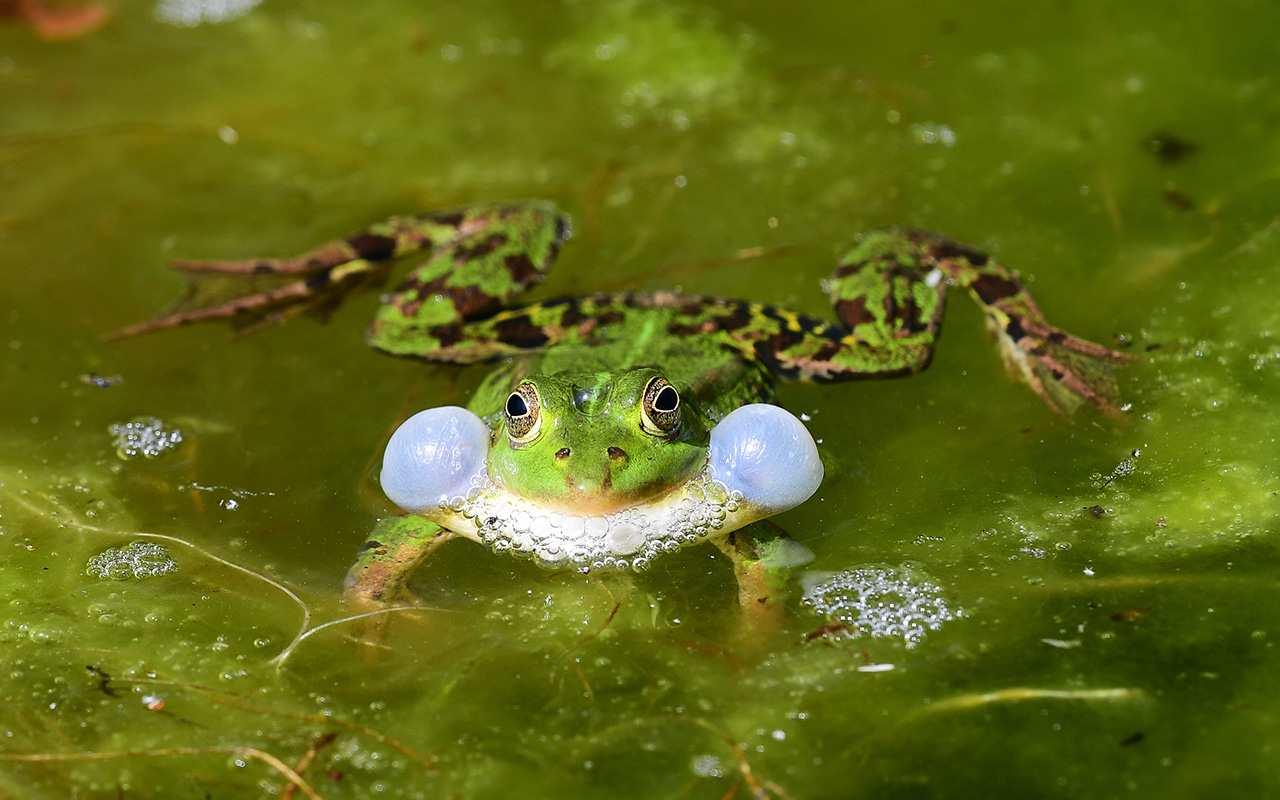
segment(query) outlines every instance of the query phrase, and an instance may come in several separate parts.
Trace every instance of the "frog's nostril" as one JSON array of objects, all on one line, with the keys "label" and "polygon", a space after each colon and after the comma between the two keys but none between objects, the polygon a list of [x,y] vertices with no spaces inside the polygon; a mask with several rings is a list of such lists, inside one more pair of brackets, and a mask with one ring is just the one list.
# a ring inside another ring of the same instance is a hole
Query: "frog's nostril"
[{"label": "frog's nostril", "polygon": [[616,461],[625,461],[628,457],[626,452],[620,448],[616,447],[609,447],[607,453],[610,459]]},{"label": "frog's nostril", "polygon": [[562,461],[566,459],[570,456],[570,448],[562,448],[554,454],[555,459]]}]

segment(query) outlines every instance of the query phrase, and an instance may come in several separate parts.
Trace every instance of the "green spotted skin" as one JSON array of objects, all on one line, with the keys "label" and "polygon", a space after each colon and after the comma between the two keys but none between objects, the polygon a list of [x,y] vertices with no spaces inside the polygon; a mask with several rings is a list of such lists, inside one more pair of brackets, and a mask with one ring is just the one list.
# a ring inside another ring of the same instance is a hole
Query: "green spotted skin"
[{"label": "green spotted skin", "polygon": [[[469,405],[491,428],[495,448],[506,443],[508,395],[526,382],[540,391],[546,420],[575,446],[539,456],[538,447],[517,442],[491,456],[530,503],[585,503],[624,484],[618,463],[571,461],[556,474],[548,464],[591,450],[645,455],[643,471],[632,464],[625,483],[637,499],[680,484],[701,468],[710,428],[732,410],[748,403],[773,401],[775,380],[835,381],[909,374],[927,367],[938,335],[948,288],[964,289],[981,307],[1011,374],[1025,382],[1056,412],[1065,416],[1085,402],[1108,414],[1118,414],[1118,392],[1112,369],[1130,358],[1048,324],[1016,273],[972,247],[929,232],[895,228],[867,234],[839,261],[827,285],[835,319],[818,319],[757,302],[669,292],[593,294],[513,307],[520,293],[542,280],[569,233],[568,219],[547,201],[481,205],[416,216],[396,217],[289,259],[175,262],[190,284],[186,295],[165,314],[113,334],[119,337],[200,321],[221,319],[248,330],[305,312],[326,317],[353,291],[385,284],[392,265],[411,256],[422,258],[382,304],[365,335],[370,346],[391,354],[450,363],[498,362]],[[419,517],[381,523],[370,536],[348,576],[348,597],[377,604],[405,595],[408,576],[452,532]],[[767,566],[781,534],[760,523],[713,539],[734,560],[743,608],[774,608],[780,584]],[[637,398],[650,375],[661,375],[679,392],[684,418],[673,431],[641,433]],[[566,495],[563,476],[577,476]]]}]

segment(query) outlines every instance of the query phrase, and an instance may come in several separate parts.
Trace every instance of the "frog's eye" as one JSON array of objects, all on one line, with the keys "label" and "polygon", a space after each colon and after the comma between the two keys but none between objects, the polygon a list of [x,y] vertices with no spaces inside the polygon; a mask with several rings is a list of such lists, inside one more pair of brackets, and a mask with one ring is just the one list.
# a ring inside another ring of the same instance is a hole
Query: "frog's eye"
[{"label": "frog's eye", "polygon": [[655,435],[662,435],[670,432],[678,426],[680,418],[680,398],[676,389],[664,377],[653,377],[646,385],[643,391],[641,407],[642,415],[642,428],[645,432]]},{"label": "frog's eye", "polygon": [[540,431],[540,400],[536,387],[528,381],[521,383],[508,397],[504,407],[506,425],[512,442],[518,444],[525,444],[535,439]]}]

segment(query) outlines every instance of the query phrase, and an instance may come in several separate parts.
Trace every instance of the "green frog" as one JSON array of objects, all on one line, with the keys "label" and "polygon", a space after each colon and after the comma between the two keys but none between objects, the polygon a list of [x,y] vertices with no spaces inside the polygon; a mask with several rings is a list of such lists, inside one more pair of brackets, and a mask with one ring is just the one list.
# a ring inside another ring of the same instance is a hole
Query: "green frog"
[{"label": "green frog", "polygon": [[383,283],[393,263],[415,254],[423,259],[381,305],[365,336],[372,347],[391,354],[452,363],[497,362],[466,407],[429,408],[404,422],[387,444],[381,475],[382,490],[409,515],[381,521],[364,544],[347,577],[347,598],[369,606],[405,599],[409,577],[440,544],[459,535],[554,568],[641,570],[660,554],[703,541],[717,545],[733,562],[741,606],[764,610],[777,603],[788,539],[764,519],[804,501],[818,489],[824,468],[804,423],[774,404],[774,380],[832,381],[911,374],[926,367],[938,336],[947,288],[965,288],[983,310],[1009,369],[1063,416],[1085,403],[1115,415],[1118,393],[1111,368],[1130,357],[1071,335],[1047,323],[1016,273],[971,246],[920,230],[892,229],[867,234],[840,260],[826,285],[838,322],[816,319],[760,303],[672,292],[595,294],[512,307],[513,298],[543,278],[570,231],[568,218],[549,202],[519,202],[392,218],[293,258],[174,262],[189,279],[188,294],[164,315],[116,333],[125,336],[198,321],[223,319],[248,330],[307,311],[326,317],[354,290]]}]

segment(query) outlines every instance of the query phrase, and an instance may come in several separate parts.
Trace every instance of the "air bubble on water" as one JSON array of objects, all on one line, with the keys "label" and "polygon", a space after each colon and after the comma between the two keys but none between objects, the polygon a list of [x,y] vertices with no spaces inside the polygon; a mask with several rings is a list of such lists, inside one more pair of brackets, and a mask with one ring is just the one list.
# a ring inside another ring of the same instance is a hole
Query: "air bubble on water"
[{"label": "air bubble on water", "polygon": [[204,24],[219,24],[236,19],[249,13],[262,0],[162,0],[154,7],[153,14],[158,21],[177,27],[191,28]]},{"label": "air bubble on water", "polygon": [[803,602],[819,614],[844,624],[852,637],[864,635],[879,638],[901,638],[908,647],[915,647],[929,631],[938,629],[945,623],[964,616],[963,609],[949,605],[942,588],[920,569],[910,565],[896,567],[873,565],[819,577],[805,591]]},{"label": "air bubble on water", "polygon": [[127,423],[118,423],[110,426],[109,431],[114,438],[113,443],[120,458],[126,460],[141,458],[157,458],[167,451],[175,449],[184,439],[180,430],[166,428],[162,421],[154,417],[139,417]]},{"label": "air bubble on water", "polygon": [[698,542],[729,525],[731,529],[744,523],[730,516],[739,512],[752,513],[748,503],[730,501],[730,491],[705,471],[680,487],[676,494],[651,503],[602,514],[583,516],[515,501],[510,493],[485,476],[478,478],[465,498],[452,497],[438,507],[443,517],[457,515],[473,526],[478,539],[496,552],[527,556],[547,566],[576,568],[581,571],[630,569],[643,570],[655,556]]},{"label": "air bubble on water", "polygon": [[135,541],[125,546],[106,550],[91,558],[86,565],[86,572],[94,577],[116,580],[143,579],[161,576],[176,571],[179,566],[164,546],[157,543],[144,541]]},{"label": "air bubble on water", "polygon": [[710,754],[696,755],[691,762],[691,769],[696,776],[701,777],[712,777],[716,778],[723,777],[724,773],[724,769],[722,763],[718,757]]}]

